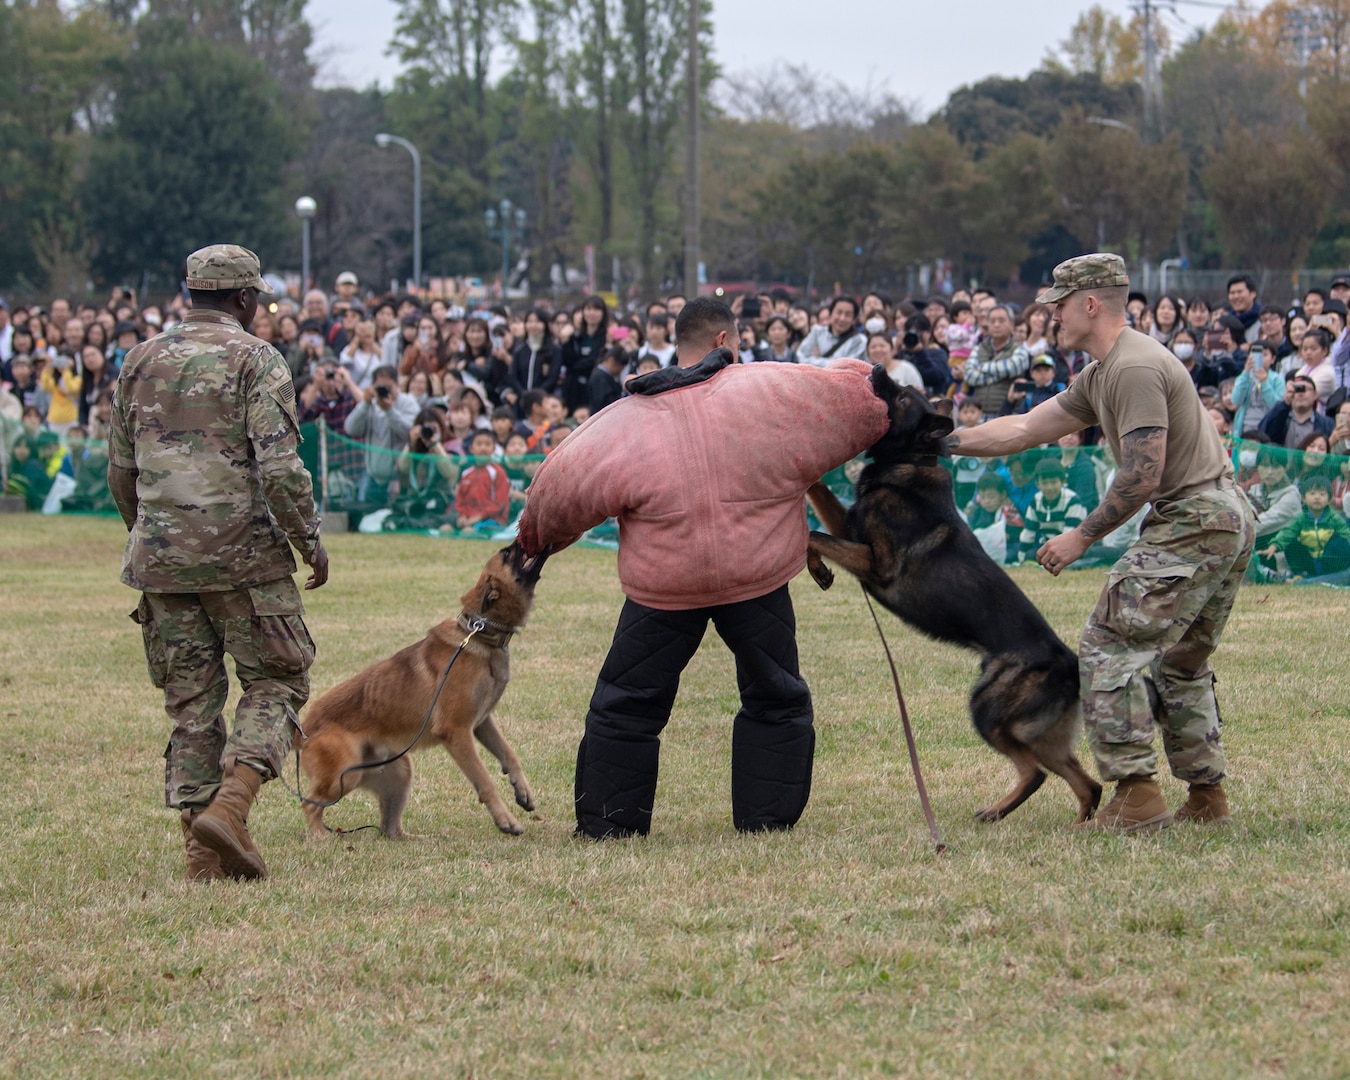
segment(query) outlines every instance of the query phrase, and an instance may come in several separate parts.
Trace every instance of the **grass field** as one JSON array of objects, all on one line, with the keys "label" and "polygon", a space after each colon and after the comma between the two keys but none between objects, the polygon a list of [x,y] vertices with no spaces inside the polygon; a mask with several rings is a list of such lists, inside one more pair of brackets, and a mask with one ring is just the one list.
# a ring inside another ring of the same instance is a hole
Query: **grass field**
[{"label": "grass field", "polygon": [[[1054,777],[1007,822],[981,827],[969,815],[1005,791],[1011,770],[972,733],[964,709],[974,658],[918,639],[889,620],[934,807],[953,852],[934,856],[919,808],[878,643],[857,589],[845,579],[824,595],[803,575],[794,585],[804,670],[816,696],[818,739],[812,803],[792,834],[740,838],[729,824],[729,719],[737,704],[730,656],[711,632],[687,673],[665,740],[654,833],[647,840],[596,844],[571,838],[571,777],[585,706],[620,604],[612,551],[570,550],[548,564],[499,714],[541,801],[522,838],[501,836],[448,756],[422,753],[405,825],[426,838],[400,845],[366,832],[321,843],[305,839],[300,812],[279,782],[267,786],[252,829],[273,875],[266,883],[185,884],[179,826],[161,800],[166,719],[145,671],[130,591],[116,583],[123,532],[115,521],[0,516],[0,738],[8,779],[0,788],[0,1074],[89,1076],[806,1077],[939,1076],[1321,1077],[1350,1075],[1350,836],[1344,667],[1350,592],[1252,586],[1241,594],[1217,661],[1236,824],[1227,831],[1178,826],[1149,839],[1073,835],[1069,789]],[[422,635],[475,579],[490,546],[407,536],[334,536],[329,586],[306,597],[318,649],[314,693]],[[1028,568],[1015,577],[1072,642],[1102,580],[1096,571],[1050,577]],[[361,794],[328,813],[345,828],[375,820],[374,803]],[[1166,780],[1173,805],[1185,788]]]}]

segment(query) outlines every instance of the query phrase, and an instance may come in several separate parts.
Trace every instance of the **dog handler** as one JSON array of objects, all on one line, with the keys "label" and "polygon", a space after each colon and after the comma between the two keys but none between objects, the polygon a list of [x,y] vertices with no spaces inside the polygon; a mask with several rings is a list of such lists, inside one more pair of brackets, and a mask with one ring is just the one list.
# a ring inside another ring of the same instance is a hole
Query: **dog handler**
[{"label": "dog handler", "polygon": [[[289,369],[278,351],[249,333],[261,293],[269,293],[255,253],[234,245],[213,245],[189,254],[185,267],[193,308],[176,327],[137,346],[127,354],[116,389],[110,427],[109,487],[130,532],[120,580],[143,594],[133,619],[141,625],[151,681],[165,693],[165,709],[174,724],[166,752],[166,805],[180,811],[189,880],[266,877],[265,863],[248,836],[247,815],[262,783],[278,774],[292,742],[291,726],[308,696],[314,645],[305,626],[290,544],[313,570],[305,588],[316,589],[328,579],[328,558],[321,541],[310,479],[298,457],[295,397]],[[228,737],[223,712],[229,690],[224,653],[232,655],[243,690]]]},{"label": "dog handler", "polygon": [[1061,348],[1086,350],[1093,359],[1068,389],[1021,416],[998,418],[949,436],[948,445],[963,455],[1002,456],[1046,443],[1099,423],[1119,466],[1116,476],[1100,505],[1080,525],[1044,542],[1036,561],[1055,576],[1150,501],[1139,538],[1113,566],[1078,649],[1085,726],[1103,780],[1119,782],[1113,800],[1082,828],[1124,832],[1155,831],[1173,822],[1155,777],[1154,724],[1162,726],[1164,750],[1174,776],[1189,782],[1189,797],[1174,819],[1226,824],[1231,818],[1221,783],[1226,771],[1210,655],[1216,648],[1254,545],[1254,520],[1249,504],[1235,486],[1231,464],[1183,366],[1161,343],[1126,326],[1128,278],[1121,256],[1101,252],[1068,260],[1055,268],[1053,286],[1037,300],[1052,305]]},{"label": "dog handler", "polygon": [[787,583],[804,568],[808,533],[803,493],[822,474],[850,460],[885,434],[888,411],[869,386],[870,365],[847,359],[825,366],[738,363],[737,327],[729,307],[708,297],[686,303],[676,322],[676,365],[629,382],[630,394],[597,413],[548,456],[533,480],[519,526],[519,542],[527,554],[562,548],[610,516],[619,519],[618,574],[627,598],[594,691],[578,755],[575,794],[578,833],[597,838],[649,833],[657,784],[660,734],[669,718],[682,672],[699,646],[710,620],[735,657],[741,707],[732,724],[732,820],[739,831],[781,830],[796,824],[809,798],[814,746],[812,701],[798,666],[794,614]]}]

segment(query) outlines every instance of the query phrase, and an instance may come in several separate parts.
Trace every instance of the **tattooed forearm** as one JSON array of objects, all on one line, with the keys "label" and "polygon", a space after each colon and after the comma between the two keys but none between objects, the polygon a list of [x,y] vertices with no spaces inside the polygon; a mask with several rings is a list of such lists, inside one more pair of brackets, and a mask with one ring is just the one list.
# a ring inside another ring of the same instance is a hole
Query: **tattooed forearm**
[{"label": "tattooed forearm", "polygon": [[1129,520],[1151,497],[1161,482],[1166,456],[1166,428],[1153,427],[1136,429],[1121,438],[1121,459],[1115,479],[1098,507],[1088,516],[1080,527],[1083,536],[1093,543]]}]

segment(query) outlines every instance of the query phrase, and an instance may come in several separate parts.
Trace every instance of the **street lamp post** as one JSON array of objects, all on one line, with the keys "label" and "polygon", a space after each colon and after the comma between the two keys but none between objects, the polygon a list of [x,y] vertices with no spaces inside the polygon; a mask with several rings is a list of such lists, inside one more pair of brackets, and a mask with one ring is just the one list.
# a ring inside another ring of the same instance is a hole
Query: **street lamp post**
[{"label": "street lamp post", "polygon": [[514,208],[510,200],[503,197],[498,208],[489,207],[485,212],[485,219],[490,239],[499,237],[502,244],[502,266],[501,277],[502,299],[506,299],[510,265],[510,245],[513,227],[517,239],[523,237],[527,217],[524,208]]},{"label": "street lamp post", "polygon": [[311,222],[316,212],[317,206],[316,201],[311,197],[306,195],[297,199],[294,208],[297,215],[302,221],[302,281],[301,294],[309,288],[311,256]]},{"label": "street lamp post", "polygon": [[412,155],[414,170],[413,244],[413,275],[416,286],[420,288],[422,281],[421,230],[421,163],[419,151],[411,142],[404,138],[386,133],[377,133],[374,141],[382,148],[386,148],[392,143],[401,146]]}]

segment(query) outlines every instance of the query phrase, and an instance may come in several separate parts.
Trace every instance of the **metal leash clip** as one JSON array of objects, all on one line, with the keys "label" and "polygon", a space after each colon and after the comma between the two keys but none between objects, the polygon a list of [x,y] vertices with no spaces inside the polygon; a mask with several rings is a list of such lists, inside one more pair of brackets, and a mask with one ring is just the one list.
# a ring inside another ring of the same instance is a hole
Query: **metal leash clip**
[{"label": "metal leash clip", "polygon": [[475,634],[486,629],[486,621],[480,616],[475,616],[466,620],[467,626],[470,632]]}]

